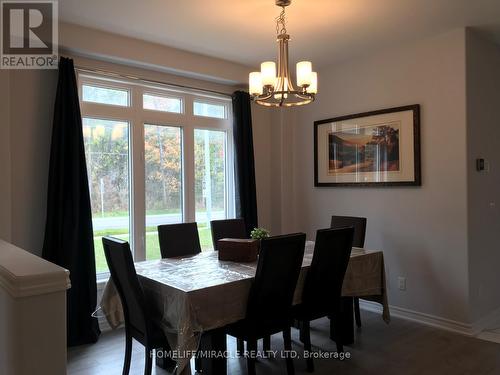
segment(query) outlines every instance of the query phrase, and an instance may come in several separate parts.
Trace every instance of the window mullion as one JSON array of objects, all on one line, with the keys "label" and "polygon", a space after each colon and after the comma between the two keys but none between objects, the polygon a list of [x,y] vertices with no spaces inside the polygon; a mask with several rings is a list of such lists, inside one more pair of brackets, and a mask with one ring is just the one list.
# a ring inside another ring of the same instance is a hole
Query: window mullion
[{"label": "window mullion", "polygon": [[226,192],[225,197],[227,208],[227,214],[228,218],[232,218],[236,217],[234,188],[235,186],[234,159],[234,151],[233,134],[232,129],[226,131],[226,158],[225,162],[226,166]]},{"label": "window mullion", "polygon": [[194,188],[195,184],[194,139],[194,130],[193,101],[193,97],[190,95],[186,95],[185,100],[185,119],[183,129],[183,145],[184,187],[184,222],[192,222],[196,221],[195,210],[195,190]]},{"label": "window mullion", "polygon": [[131,201],[132,211],[131,220],[133,234],[132,239],[135,261],[141,261],[146,259],[145,248],[145,188],[144,143],[144,137],[142,113],[142,89],[135,87],[132,90],[132,107],[133,111],[132,134],[132,151],[131,155],[132,163],[132,176],[131,180],[132,188]]}]

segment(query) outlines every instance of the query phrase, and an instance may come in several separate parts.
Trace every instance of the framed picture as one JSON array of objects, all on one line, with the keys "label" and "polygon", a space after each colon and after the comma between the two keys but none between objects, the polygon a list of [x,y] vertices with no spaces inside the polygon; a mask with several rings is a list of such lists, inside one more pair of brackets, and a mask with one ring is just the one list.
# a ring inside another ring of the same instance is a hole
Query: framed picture
[{"label": "framed picture", "polygon": [[415,105],[406,106],[344,116],[314,122],[314,182],[316,187],[331,186],[421,186],[420,157],[420,105]]}]

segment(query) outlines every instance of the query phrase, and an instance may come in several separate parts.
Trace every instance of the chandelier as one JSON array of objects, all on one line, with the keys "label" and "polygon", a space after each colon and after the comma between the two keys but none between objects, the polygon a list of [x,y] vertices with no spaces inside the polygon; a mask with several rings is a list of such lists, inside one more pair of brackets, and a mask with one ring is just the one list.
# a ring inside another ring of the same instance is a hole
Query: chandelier
[{"label": "chandelier", "polygon": [[278,60],[277,69],[274,61],[268,61],[261,63],[261,72],[251,72],[249,75],[249,89],[252,100],[261,105],[267,106],[286,107],[296,106],[308,104],[314,101],[317,90],[317,73],[312,71],[312,65],[310,61],[301,61],[296,64],[296,68],[297,88],[294,87],[289,69],[288,46],[290,36],[286,31],[285,7],[291,4],[291,0],[276,0],[276,5],[282,8],[280,15],[276,19],[276,28],[278,47]]}]

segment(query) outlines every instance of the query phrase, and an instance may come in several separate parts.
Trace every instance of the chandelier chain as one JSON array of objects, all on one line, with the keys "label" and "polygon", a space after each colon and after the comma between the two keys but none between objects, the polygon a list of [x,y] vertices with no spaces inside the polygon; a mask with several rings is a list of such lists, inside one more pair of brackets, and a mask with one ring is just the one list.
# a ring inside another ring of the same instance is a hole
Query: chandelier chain
[{"label": "chandelier chain", "polygon": [[285,8],[283,5],[280,15],[275,19],[276,21],[276,34],[278,35],[287,33],[286,26],[286,19]]}]

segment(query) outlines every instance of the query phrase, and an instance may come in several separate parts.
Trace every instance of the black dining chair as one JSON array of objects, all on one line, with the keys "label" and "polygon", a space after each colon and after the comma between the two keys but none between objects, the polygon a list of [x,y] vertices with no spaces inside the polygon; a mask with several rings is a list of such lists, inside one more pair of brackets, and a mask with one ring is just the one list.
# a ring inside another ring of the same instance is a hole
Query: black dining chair
[{"label": "black dining chair", "polygon": [[[217,251],[218,249],[217,245],[219,240],[223,238],[248,238],[248,235],[246,231],[246,227],[244,219],[240,218],[233,219],[215,220],[211,221],[211,229],[213,245],[214,250]],[[264,351],[268,351],[271,349],[270,344],[270,336],[263,338],[263,343]],[[237,343],[237,353],[244,353],[244,342],[238,338]]]},{"label": "black dining chair", "polygon": [[235,219],[215,220],[211,221],[211,229],[213,245],[214,250],[218,250],[217,243],[220,239],[225,238],[248,238],[248,234],[246,232],[246,228],[245,224],[244,219],[239,218]]},{"label": "black dining chair", "polygon": [[[158,230],[161,258],[167,258],[196,255],[201,252],[201,248],[198,229],[196,222],[189,223],[167,224],[158,226]],[[195,368],[198,372],[201,368],[201,358],[195,355]]]},{"label": "black dining chair", "polygon": [[132,347],[132,338],[141,343],[145,348],[145,365],[144,374],[147,375],[151,374],[152,368],[152,350],[160,348],[163,350],[170,351],[170,347],[164,334],[161,328],[153,321],[151,312],[148,308],[145,297],[136,272],[128,242],[116,238],[108,237],[103,237],[102,240],[106,259],[111,276],[122,303],[125,322],[125,328],[126,342],[123,375],[127,375],[130,370]]},{"label": "black dining chair", "polygon": [[[247,304],[246,317],[242,320],[228,326],[226,330],[227,334],[246,341],[248,355],[247,360],[248,374],[255,375],[255,359],[257,348],[257,340],[266,336],[281,332],[283,333],[285,351],[291,351],[292,302],[303,259],[306,235],[302,233],[267,238],[262,240],[255,278],[251,287]],[[286,359],[288,375],[294,374],[293,360],[289,355]]]},{"label": "black dining chair", "polygon": [[198,231],[197,222],[185,223],[162,225],[158,225],[158,230],[161,258],[170,258],[174,257],[195,255],[201,252],[201,248]]},{"label": "black dining chair", "polygon": [[[341,216],[332,216],[331,221],[331,228],[354,227],[354,232],[353,247],[363,248],[364,247],[366,231],[367,219],[363,217]],[[359,302],[359,298],[353,298],[355,319],[357,327],[361,327],[360,307]]]},{"label": "black dining chair", "polygon": [[[313,258],[305,279],[301,303],[293,307],[293,316],[299,322],[300,336],[305,352],[311,352],[310,321],[327,316],[331,318],[336,335],[337,352],[343,352],[340,316],[342,286],[351,253],[354,231],[354,227],[340,229],[323,229],[317,231]],[[308,372],[312,372],[314,368],[313,360],[309,354],[306,360]]]}]

